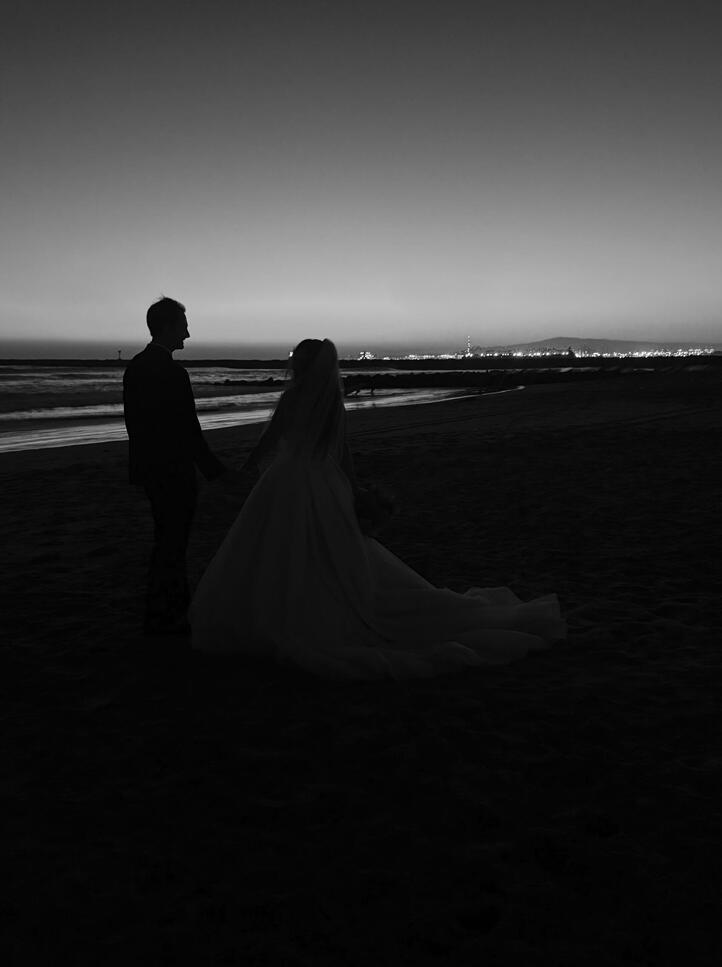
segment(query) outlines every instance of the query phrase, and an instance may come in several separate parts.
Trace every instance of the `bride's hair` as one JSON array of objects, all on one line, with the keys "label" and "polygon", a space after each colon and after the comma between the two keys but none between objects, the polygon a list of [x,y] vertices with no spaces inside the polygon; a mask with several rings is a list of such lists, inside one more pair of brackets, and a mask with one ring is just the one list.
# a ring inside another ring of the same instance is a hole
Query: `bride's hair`
[{"label": "bride's hair", "polygon": [[304,339],[295,347],[289,361],[290,384],[278,404],[286,410],[286,425],[289,442],[296,451],[320,455],[337,448],[343,441],[343,427],[344,417],[343,394],[336,348],[331,340]]},{"label": "bride's hair", "polygon": [[304,382],[314,362],[321,351],[326,342],[335,355],[335,347],[331,341],[307,338],[301,341],[293,350],[289,358],[288,367],[290,377],[296,386]]}]

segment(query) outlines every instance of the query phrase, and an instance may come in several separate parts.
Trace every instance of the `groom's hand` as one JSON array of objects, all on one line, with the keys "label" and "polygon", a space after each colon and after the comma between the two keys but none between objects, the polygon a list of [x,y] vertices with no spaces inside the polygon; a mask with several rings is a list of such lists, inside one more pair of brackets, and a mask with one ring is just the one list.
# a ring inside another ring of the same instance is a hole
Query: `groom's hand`
[{"label": "groom's hand", "polygon": [[224,494],[243,500],[247,497],[254,485],[256,480],[256,475],[252,474],[247,471],[230,468],[216,479],[217,483]]}]

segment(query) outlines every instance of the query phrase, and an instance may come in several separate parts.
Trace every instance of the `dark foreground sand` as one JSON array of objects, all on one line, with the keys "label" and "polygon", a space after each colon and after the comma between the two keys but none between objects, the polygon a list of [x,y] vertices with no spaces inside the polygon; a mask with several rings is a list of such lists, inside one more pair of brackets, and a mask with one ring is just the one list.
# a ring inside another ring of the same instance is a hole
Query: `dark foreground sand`
[{"label": "dark foreground sand", "polygon": [[[720,377],[692,373],[531,388],[521,394],[351,415],[352,444],[361,476],[394,488],[402,511],[383,537],[388,546],[439,585],[508,584],[523,596],[557,591],[571,625],[569,642],[514,665],[436,681],[333,686],[235,660],[155,657],[137,633],[150,527],[144,500],[125,484],[125,446],[112,444],[0,457],[2,480],[2,891],[0,935],[7,963],[73,964],[506,965],[714,964],[720,951],[716,920],[720,891],[720,602],[716,574],[722,477]],[[196,581],[238,509],[233,497],[210,485],[203,492],[190,553],[191,576]],[[210,440],[223,457],[240,464],[257,427],[217,431]]]}]

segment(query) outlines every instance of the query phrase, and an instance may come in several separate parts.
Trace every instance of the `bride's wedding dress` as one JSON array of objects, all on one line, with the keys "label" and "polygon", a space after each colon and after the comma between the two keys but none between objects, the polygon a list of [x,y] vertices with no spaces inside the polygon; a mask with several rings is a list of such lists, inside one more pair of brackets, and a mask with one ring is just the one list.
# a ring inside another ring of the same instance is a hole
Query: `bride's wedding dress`
[{"label": "bride's wedding dress", "polygon": [[294,445],[293,434],[279,430],[275,458],[259,479],[200,582],[190,610],[193,647],[203,651],[265,657],[330,679],[363,679],[429,677],[462,668],[510,662],[566,634],[555,594],[524,603],[508,588],[473,588],[463,594],[433,586],[376,540],[363,534],[356,517],[353,488],[344,470],[343,415],[337,435],[325,452],[313,454],[312,448]]}]

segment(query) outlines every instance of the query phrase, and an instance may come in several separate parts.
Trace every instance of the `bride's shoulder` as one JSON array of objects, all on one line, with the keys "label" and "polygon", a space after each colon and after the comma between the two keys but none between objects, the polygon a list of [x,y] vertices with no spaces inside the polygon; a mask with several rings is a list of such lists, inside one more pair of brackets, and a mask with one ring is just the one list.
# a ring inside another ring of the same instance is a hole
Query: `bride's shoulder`
[{"label": "bride's shoulder", "polygon": [[296,398],[296,392],[294,387],[288,387],[281,395],[278,401],[274,414],[274,416],[280,425],[286,426],[292,417],[295,408]]},{"label": "bride's shoulder", "polygon": [[284,412],[288,412],[294,405],[297,394],[295,388],[291,386],[284,390],[281,395],[278,402],[278,409]]}]

